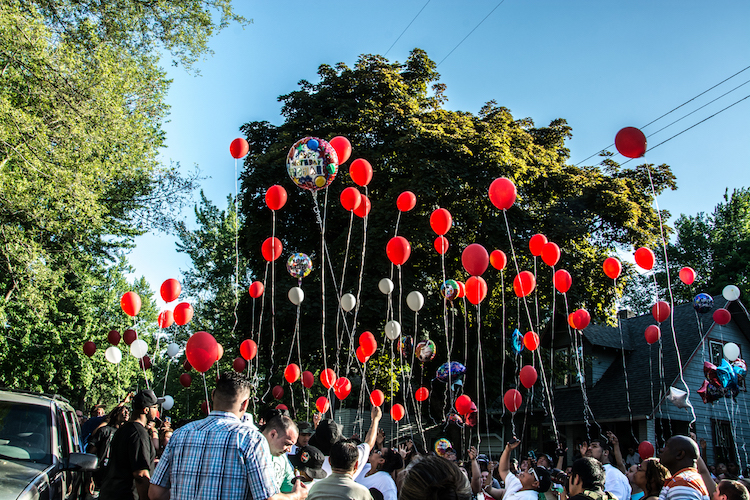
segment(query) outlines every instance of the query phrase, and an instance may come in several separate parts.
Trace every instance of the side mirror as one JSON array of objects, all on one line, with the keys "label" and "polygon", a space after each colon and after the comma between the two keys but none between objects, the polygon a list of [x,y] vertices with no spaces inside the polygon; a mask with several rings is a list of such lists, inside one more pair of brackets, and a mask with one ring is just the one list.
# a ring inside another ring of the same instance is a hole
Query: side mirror
[{"label": "side mirror", "polygon": [[98,463],[98,459],[96,455],[87,453],[71,453],[67,459],[63,463],[62,470],[67,471],[75,471],[92,472],[96,470]]}]

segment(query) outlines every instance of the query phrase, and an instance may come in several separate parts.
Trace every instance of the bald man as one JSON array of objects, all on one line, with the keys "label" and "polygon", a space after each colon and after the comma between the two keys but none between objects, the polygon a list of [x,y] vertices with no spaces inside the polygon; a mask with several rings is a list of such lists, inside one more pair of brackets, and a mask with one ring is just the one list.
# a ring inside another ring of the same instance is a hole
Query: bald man
[{"label": "bald man", "polygon": [[672,476],[665,484],[659,498],[661,500],[685,499],[690,500],[710,500],[709,493],[697,467],[699,452],[698,446],[694,440],[686,436],[673,436],[666,443],[660,452],[659,458],[662,464],[669,469]]}]

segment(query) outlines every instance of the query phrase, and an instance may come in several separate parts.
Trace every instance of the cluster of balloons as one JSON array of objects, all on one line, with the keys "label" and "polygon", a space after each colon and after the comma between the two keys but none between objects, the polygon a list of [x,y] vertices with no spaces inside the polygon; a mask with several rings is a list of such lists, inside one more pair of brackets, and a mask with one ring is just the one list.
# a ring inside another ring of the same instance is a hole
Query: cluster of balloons
[{"label": "cluster of balloons", "polygon": [[747,374],[747,364],[743,359],[739,358],[740,350],[739,346],[735,343],[729,342],[724,345],[723,350],[724,357],[718,367],[710,362],[704,362],[704,374],[706,379],[698,390],[704,403],[712,403],[722,397],[730,397],[735,398],[739,393],[739,387],[744,380]]}]

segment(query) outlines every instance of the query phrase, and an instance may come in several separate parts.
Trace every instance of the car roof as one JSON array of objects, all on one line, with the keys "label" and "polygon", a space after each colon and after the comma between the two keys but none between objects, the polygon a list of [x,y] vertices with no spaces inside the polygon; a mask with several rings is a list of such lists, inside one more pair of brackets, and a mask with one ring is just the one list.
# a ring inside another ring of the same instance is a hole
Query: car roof
[{"label": "car roof", "polygon": [[66,399],[58,395],[54,395],[16,390],[0,389],[0,401],[5,401],[13,403],[19,403],[40,406],[44,406],[50,408],[57,406],[63,409],[72,411],[72,408]]}]

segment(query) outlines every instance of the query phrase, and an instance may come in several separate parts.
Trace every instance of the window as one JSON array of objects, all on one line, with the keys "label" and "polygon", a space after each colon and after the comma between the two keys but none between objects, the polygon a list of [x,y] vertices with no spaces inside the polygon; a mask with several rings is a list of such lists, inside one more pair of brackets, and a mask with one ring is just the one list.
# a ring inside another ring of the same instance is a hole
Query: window
[{"label": "window", "polygon": [[[723,357],[723,349],[724,345],[730,341],[724,341],[711,339],[709,340],[710,352],[710,359],[713,364],[717,366],[721,364]],[[741,346],[740,348],[740,354],[739,358],[744,359],[741,352]]]},{"label": "window", "polygon": [[721,462],[725,463],[736,460],[735,455],[735,446],[730,422],[722,420],[712,420],[714,452],[714,462],[717,463]]}]

